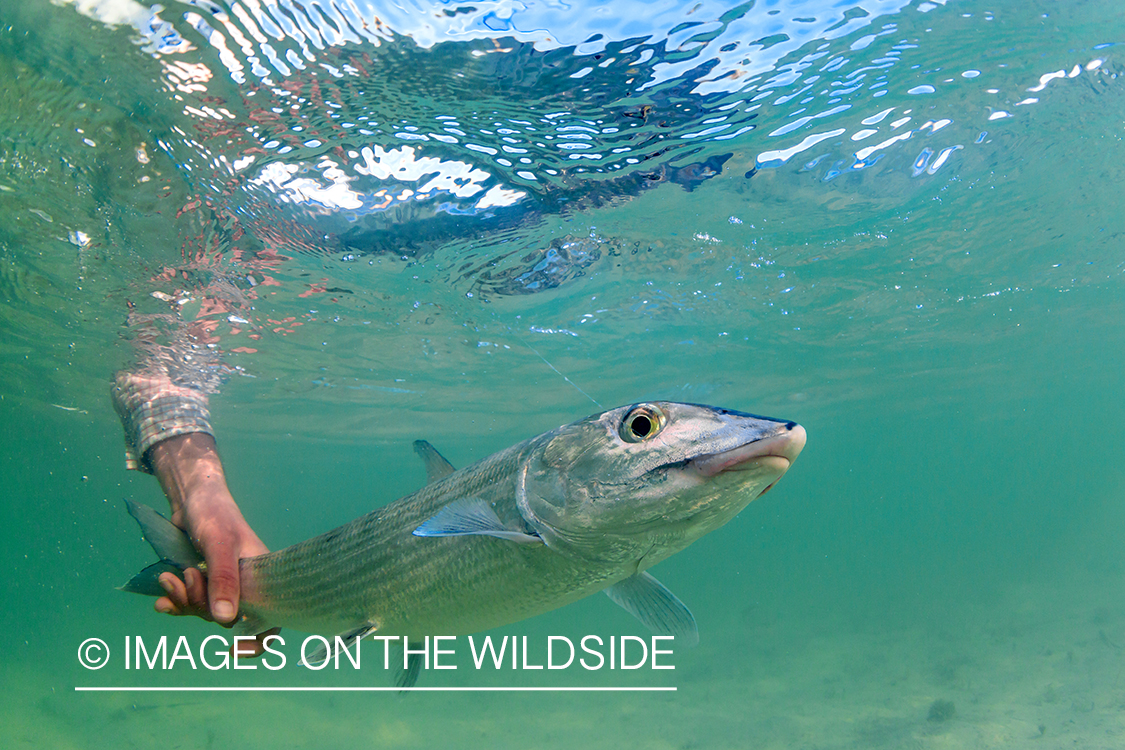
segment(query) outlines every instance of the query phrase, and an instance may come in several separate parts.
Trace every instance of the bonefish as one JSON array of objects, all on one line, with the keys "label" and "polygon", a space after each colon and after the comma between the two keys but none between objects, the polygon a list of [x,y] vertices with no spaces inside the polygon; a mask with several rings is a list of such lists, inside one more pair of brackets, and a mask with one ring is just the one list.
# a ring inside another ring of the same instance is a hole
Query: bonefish
[{"label": "bonefish", "polygon": [[[426,443],[415,444],[428,467],[430,481],[424,488],[329,532],[283,549],[240,561],[241,598],[235,633],[253,635],[278,626],[343,638],[348,642],[373,634],[410,637],[469,634],[522,620],[602,591],[656,633],[676,635],[679,644],[698,641],[696,621],[683,602],[645,571],[728,521],[778,481],[805,446],[806,431],[796,423],[706,406],[669,402],[650,402],[621,407],[563,426],[510,447],[458,471]],[[186,534],[147,506],[127,504],[162,561],[140,572],[122,589],[161,596],[156,579],[164,571],[204,566]],[[417,665],[399,683],[413,682]]]}]

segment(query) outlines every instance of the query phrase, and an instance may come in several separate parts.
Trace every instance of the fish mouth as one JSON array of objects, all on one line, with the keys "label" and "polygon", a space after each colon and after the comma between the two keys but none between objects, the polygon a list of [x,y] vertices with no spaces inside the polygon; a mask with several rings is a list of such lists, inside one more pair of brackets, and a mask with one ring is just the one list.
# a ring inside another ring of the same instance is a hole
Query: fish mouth
[{"label": "fish mouth", "polygon": [[[751,442],[726,451],[696,457],[689,462],[691,466],[700,476],[710,478],[726,472],[761,470],[776,472],[779,480],[804,448],[807,436],[804,428],[792,422],[783,432]],[[772,488],[772,482],[761,494]]]}]

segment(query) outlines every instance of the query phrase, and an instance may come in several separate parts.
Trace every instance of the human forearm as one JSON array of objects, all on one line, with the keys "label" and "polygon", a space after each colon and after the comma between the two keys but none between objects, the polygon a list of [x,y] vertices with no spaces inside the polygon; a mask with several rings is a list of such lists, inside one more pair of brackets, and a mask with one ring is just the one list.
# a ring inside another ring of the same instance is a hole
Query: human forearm
[{"label": "human forearm", "polygon": [[231,498],[224,472],[214,439],[211,435],[203,433],[189,433],[168,439],[153,446],[148,455],[149,463],[172,507],[173,523],[182,527],[187,503],[206,501],[212,498]]}]

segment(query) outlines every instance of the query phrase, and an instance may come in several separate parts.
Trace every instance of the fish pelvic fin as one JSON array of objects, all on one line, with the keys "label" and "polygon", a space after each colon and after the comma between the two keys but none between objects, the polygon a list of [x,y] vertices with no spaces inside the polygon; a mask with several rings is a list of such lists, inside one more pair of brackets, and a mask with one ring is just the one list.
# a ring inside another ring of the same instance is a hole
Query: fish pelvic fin
[{"label": "fish pelvic fin", "polygon": [[128,511],[140,526],[144,538],[150,545],[161,561],[147,567],[119,588],[127,592],[160,597],[165,593],[158,583],[159,576],[165,572],[180,573],[188,567],[205,567],[203,558],[195,548],[187,534],[151,507],[133,502],[126,498],[125,503]]},{"label": "fish pelvic fin", "polygon": [[427,484],[432,484],[455,472],[454,466],[446,459],[426,440],[416,440],[413,444],[414,450],[422,460],[427,472]]},{"label": "fish pelvic fin", "polygon": [[607,588],[605,592],[609,598],[636,618],[656,635],[674,635],[677,645],[698,646],[699,638],[696,621],[689,609],[667,588],[647,572],[640,572]]}]

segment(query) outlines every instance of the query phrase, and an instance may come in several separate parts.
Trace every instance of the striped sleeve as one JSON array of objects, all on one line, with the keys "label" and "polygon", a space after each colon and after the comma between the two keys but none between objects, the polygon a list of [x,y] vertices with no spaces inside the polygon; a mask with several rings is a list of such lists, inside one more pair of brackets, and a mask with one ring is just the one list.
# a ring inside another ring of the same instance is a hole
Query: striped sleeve
[{"label": "striped sleeve", "polygon": [[153,473],[146,454],[151,447],[160,442],[180,435],[197,432],[213,435],[210,419],[207,394],[195,389],[176,385],[166,377],[120,371],[116,376],[113,391],[113,401],[125,432],[127,468]]}]

